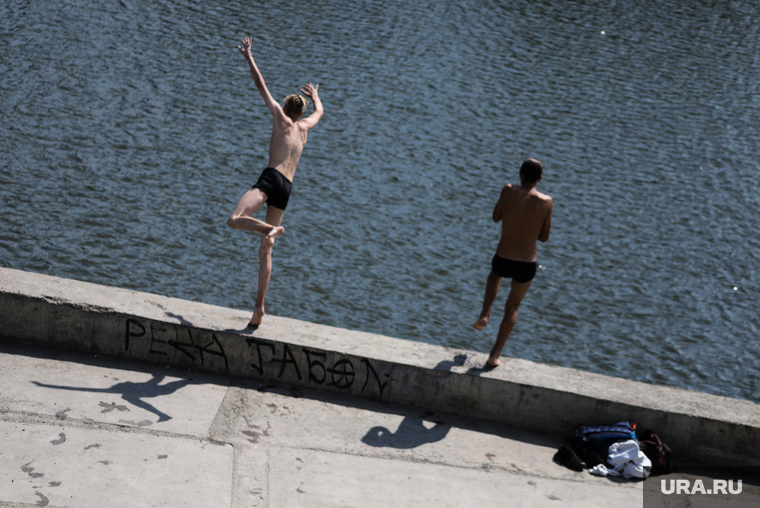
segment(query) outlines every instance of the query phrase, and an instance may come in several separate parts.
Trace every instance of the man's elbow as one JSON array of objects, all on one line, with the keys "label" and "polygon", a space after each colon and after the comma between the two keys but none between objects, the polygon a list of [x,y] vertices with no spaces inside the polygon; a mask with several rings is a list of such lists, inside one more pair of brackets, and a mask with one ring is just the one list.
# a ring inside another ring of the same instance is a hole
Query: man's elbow
[{"label": "man's elbow", "polygon": [[549,238],[549,234],[547,233],[548,234],[538,236],[538,239],[540,242],[545,243],[547,242]]},{"label": "man's elbow", "polygon": [[310,119],[311,120],[313,120],[313,125],[315,125],[321,120],[324,115],[324,111],[322,110],[316,110],[312,115]]}]

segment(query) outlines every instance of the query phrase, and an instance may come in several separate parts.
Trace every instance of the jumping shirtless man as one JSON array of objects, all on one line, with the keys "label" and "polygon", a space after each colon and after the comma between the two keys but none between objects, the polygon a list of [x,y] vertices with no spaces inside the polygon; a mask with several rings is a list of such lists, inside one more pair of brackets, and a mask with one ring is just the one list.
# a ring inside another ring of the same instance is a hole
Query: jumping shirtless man
[{"label": "jumping shirtless man", "polygon": [[530,287],[537,269],[537,256],[536,239],[546,243],[549,237],[553,204],[552,198],[537,191],[536,187],[542,176],[542,163],[535,159],[528,159],[523,162],[519,172],[520,186],[506,185],[503,189],[493,211],[492,217],[494,222],[502,222],[501,238],[491,264],[492,268],[487,279],[484,302],[479,319],[471,325],[477,330],[482,330],[488,323],[490,312],[498,291],[502,277],[512,278],[511,287],[505,306],[505,313],[497,334],[497,338],[487,361],[488,368],[500,365],[499,356],[516,322],[518,307]]},{"label": "jumping shirtless man", "polygon": [[[273,99],[255,62],[250,51],[252,42],[251,38],[245,37],[238,48],[248,62],[253,80],[273,117],[273,127],[270,143],[268,165],[252,188],[245,193],[227,221],[228,227],[262,233],[259,255],[260,263],[256,304],[249,326],[259,326],[265,313],[264,302],[272,270],[272,250],[275,239],[284,233],[284,228],[280,225],[291,193],[292,183],[298,162],[307,139],[307,132],[318,123],[324,112],[318,93],[318,85],[305,84],[300,91],[312,99],[314,104],[314,113],[305,119],[301,119],[306,108],[307,100],[298,94],[286,97],[283,108]],[[267,202],[266,223],[251,216]]]}]

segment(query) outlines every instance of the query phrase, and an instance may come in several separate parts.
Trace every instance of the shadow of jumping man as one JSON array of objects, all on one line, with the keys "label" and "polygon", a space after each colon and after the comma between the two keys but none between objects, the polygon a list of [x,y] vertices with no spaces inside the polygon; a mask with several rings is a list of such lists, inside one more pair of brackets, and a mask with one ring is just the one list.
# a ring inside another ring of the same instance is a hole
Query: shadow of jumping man
[{"label": "shadow of jumping man", "polygon": [[[411,449],[426,444],[442,441],[452,427],[446,424],[432,413],[426,413],[419,417],[405,416],[395,433],[384,427],[380,426],[372,427],[361,440],[365,444],[375,447],[386,447],[400,449]],[[423,423],[427,419],[436,424],[431,428],[427,428]]]},{"label": "shadow of jumping man", "polygon": [[96,388],[75,387],[56,385],[51,385],[34,381],[31,382],[40,387],[47,388],[97,393],[116,394],[121,395],[121,398],[130,404],[145,410],[158,416],[158,422],[167,421],[173,418],[142,399],[149,398],[158,397],[171,394],[191,383],[190,379],[182,379],[164,384],[159,384],[166,376],[158,374],[152,374],[153,378],[145,383],[125,382],[118,383],[109,388],[104,388],[100,389]]},{"label": "shadow of jumping man", "polygon": [[443,370],[450,371],[454,367],[459,367],[464,366],[467,359],[467,354],[458,354],[451,360],[445,360],[438,363],[434,369],[437,370]]}]

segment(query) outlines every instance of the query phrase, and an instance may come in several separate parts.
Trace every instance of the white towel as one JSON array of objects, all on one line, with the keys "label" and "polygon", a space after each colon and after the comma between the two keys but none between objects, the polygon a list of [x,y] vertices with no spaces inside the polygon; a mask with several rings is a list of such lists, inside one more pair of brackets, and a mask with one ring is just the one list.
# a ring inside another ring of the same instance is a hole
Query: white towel
[{"label": "white towel", "polygon": [[608,448],[608,454],[607,461],[614,469],[617,472],[626,478],[640,478],[645,479],[650,475],[652,463],[640,449],[637,441],[632,440],[622,442],[614,443]]}]

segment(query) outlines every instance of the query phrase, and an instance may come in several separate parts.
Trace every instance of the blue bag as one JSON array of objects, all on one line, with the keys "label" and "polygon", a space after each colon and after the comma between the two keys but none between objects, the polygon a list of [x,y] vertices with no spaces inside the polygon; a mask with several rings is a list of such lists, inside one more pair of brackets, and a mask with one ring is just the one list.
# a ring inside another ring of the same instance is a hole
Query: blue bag
[{"label": "blue bag", "polygon": [[614,443],[633,439],[638,441],[635,431],[635,424],[633,425],[628,422],[621,422],[611,425],[580,426],[576,429],[575,438],[575,447],[587,450],[592,450],[605,456],[610,445]]}]

